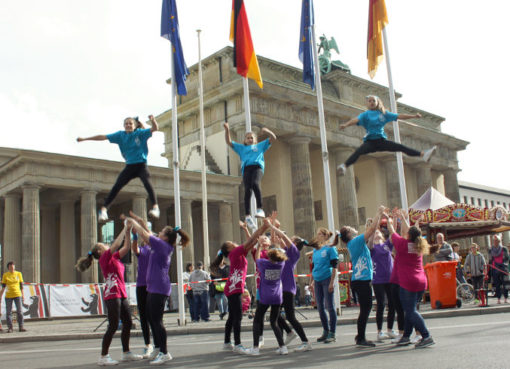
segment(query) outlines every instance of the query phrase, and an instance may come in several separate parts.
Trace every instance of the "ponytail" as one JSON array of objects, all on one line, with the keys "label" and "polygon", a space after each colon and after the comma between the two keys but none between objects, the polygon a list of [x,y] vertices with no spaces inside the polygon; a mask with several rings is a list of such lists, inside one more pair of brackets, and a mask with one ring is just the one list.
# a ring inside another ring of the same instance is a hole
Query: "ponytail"
[{"label": "ponytail", "polygon": [[180,244],[182,247],[186,247],[189,245],[190,241],[190,236],[183,230],[179,227],[178,226],[173,228],[169,226],[166,226],[163,230],[164,235],[166,236],[169,244],[174,246],[178,235],[180,236]]},{"label": "ponytail", "polygon": [[81,272],[84,272],[91,266],[93,258],[98,260],[100,256],[99,252],[101,248],[100,243],[97,243],[89,252],[88,250],[87,256],[79,258],[75,266],[76,269]]},{"label": "ponytail", "polygon": [[[327,237],[326,241],[330,239],[333,234],[331,231],[326,228],[322,227],[321,226],[318,230],[318,232],[323,234],[323,235]],[[318,248],[320,244],[316,236],[309,242],[309,246],[314,248]]]},{"label": "ponytail", "polygon": [[340,234],[337,230],[335,233],[335,236],[332,244],[330,245],[333,246],[337,246],[339,242]]},{"label": "ponytail", "polygon": [[421,236],[421,230],[415,226],[413,226],[408,229],[409,240],[415,244],[416,251],[421,255],[425,255],[429,254],[429,250],[430,246],[426,240]]},{"label": "ponytail", "polygon": [[210,270],[213,274],[217,274],[218,272],[219,267],[224,257],[228,257],[229,253],[228,248],[229,242],[224,242],[219,250],[217,256],[211,263],[210,266]]}]

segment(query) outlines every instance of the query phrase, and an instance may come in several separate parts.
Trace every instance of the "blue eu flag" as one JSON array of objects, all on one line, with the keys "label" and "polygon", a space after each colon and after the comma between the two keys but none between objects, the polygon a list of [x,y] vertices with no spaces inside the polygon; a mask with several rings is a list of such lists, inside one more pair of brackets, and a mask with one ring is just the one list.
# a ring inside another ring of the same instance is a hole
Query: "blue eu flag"
[{"label": "blue eu flag", "polygon": [[186,77],[189,73],[189,71],[184,60],[182,47],[180,39],[177,9],[175,0],[163,0],[162,5],[161,30],[161,36],[169,40],[172,45],[172,56],[175,79],[172,83],[176,83],[177,87],[177,93],[180,95],[186,95],[187,91],[185,83]]},{"label": "blue eu flag", "polygon": [[312,89],[315,89],[315,79],[314,60],[312,44],[312,32],[311,27],[314,23],[313,0],[302,0],[302,6],[299,49],[299,58],[303,65],[303,81],[311,86]]}]

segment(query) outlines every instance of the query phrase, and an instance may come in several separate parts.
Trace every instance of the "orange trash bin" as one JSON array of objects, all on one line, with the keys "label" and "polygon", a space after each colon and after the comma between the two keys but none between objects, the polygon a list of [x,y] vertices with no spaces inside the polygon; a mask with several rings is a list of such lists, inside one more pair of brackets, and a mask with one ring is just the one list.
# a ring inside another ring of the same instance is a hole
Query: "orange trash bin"
[{"label": "orange trash bin", "polygon": [[427,264],[424,268],[428,278],[428,284],[430,297],[431,307],[435,309],[450,307],[454,307],[457,305],[456,284],[456,271],[457,261],[440,261]]}]

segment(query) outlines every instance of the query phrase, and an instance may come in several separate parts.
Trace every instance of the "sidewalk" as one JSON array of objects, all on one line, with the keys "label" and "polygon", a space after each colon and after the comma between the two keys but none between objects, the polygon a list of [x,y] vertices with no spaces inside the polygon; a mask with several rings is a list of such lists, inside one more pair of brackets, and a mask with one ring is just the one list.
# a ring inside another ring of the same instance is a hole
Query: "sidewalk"
[{"label": "sidewalk", "polygon": [[[37,341],[75,340],[86,339],[101,339],[106,328],[107,321],[94,333],[94,329],[104,321],[107,317],[98,317],[96,318],[54,319],[49,320],[29,321],[25,323],[26,332],[18,332],[16,327],[13,333],[6,333],[6,325],[3,324],[4,332],[0,333],[0,343],[26,342]],[[209,333],[219,333],[224,332],[225,320],[219,320],[218,313],[211,314],[211,322],[188,323],[184,326],[178,326],[178,313],[168,313],[163,316],[168,335],[202,334]],[[432,310],[429,304],[421,304],[420,311],[425,319],[501,313],[510,311],[510,304],[496,305],[495,299],[490,299],[490,306],[481,308],[474,305],[469,305],[458,308],[452,308],[437,310]],[[304,327],[317,327],[321,325],[318,313],[315,309],[307,308],[297,308],[296,316]],[[355,324],[359,311],[358,307],[342,307],[342,313],[338,320],[338,325]],[[243,330],[251,329],[253,320],[244,315],[242,322]],[[135,318],[135,328],[131,333],[132,337],[142,336],[139,323]],[[369,322],[375,322],[375,311],[371,311]],[[191,320],[188,314],[187,319]]]}]

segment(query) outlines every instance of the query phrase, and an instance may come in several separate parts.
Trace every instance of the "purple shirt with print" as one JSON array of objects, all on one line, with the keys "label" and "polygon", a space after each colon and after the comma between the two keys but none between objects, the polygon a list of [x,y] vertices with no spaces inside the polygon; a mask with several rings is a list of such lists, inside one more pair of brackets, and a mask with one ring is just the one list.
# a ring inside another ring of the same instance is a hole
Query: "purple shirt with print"
[{"label": "purple shirt with print", "polygon": [[171,290],[170,278],[168,273],[172,254],[175,247],[160,239],[151,235],[149,240],[150,248],[150,254],[147,273],[147,292],[170,296]]},{"label": "purple shirt with print", "polygon": [[393,259],[391,254],[393,249],[393,245],[391,244],[390,239],[381,244],[375,244],[371,251],[371,255],[373,264],[374,272],[372,284],[384,284],[390,282],[390,277],[392,273],[393,265]]},{"label": "purple shirt with print", "polygon": [[147,286],[147,273],[150,255],[150,248],[148,245],[144,245],[139,248],[137,277],[136,286]]},{"label": "purple shirt with print", "polygon": [[279,305],[283,303],[282,293],[281,278],[282,272],[285,262],[274,263],[265,259],[258,259],[256,263],[259,269],[261,278],[260,287],[260,302],[265,305]]},{"label": "purple shirt with print", "polygon": [[294,275],[294,269],[300,257],[300,252],[294,244],[291,244],[286,250],[287,259],[283,268],[281,277],[282,285],[283,292],[290,292],[295,295],[296,293],[296,285]]}]

